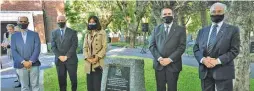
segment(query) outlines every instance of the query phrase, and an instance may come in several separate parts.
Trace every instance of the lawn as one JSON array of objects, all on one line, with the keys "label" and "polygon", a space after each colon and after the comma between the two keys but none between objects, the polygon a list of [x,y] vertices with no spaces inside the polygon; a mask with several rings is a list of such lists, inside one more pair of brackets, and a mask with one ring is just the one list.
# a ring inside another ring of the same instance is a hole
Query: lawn
[{"label": "lawn", "polygon": [[[183,65],[183,69],[180,74],[180,76],[178,82],[178,91],[201,91],[200,85],[200,81],[198,78],[198,74],[197,67],[195,67]],[[155,80],[154,71],[152,67],[152,59],[146,58],[141,58],[144,59],[145,65],[144,69],[145,75],[145,81],[146,91],[156,91],[156,85]],[[59,91],[57,76],[55,67],[47,69],[46,69],[44,73],[44,91]],[[78,70],[78,87],[77,91],[87,91],[86,88],[86,76],[84,72],[84,63],[83,61],[79,61]],[[254,91],[254,79],[251,79],[251,90],[249,91]],[[68,90],[66,91],[71,91],[70,85],[71,87],[70,81],[68,76]],[[142,59],[139,57],[128,57],[118,56],[116,57],[127,58],[137,58]]]}]

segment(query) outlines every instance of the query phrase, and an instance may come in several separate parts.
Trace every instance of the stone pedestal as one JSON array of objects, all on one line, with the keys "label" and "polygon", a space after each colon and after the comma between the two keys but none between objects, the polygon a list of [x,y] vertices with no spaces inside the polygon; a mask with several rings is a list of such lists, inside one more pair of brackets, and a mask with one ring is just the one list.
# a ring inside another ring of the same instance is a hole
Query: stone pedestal
[{"label": "stone pedestal", "polygon": [[147,91],[145,90],[144,71],[144,60],[139,59],[135,59],[117,58],[106,58],[105,61],[105,67],[104,67],[102,80],[101,87],[101,91]]}]

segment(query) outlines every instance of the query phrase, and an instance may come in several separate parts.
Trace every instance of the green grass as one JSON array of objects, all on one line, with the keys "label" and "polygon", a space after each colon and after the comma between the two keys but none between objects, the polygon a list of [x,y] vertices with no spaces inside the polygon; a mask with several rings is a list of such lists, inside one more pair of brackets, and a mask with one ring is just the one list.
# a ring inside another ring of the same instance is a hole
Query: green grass
[{"label": "green grass", "polygon": [[[60,91],[59,89],[57,76],[56,69],[57,68],[53,67],[51,68],[50,68],[46,70],[45,69],[44,76],[44,91]],[[86,86],[86,76],[84,70],[84,64],[83,66],[84,62],[83,61],[79,61],[77,74],[78,74],[77,80],[78,78],[78,86],[77,91],[86,91],[87,87]],[[71,82],[70,84],[69,75],[67,78],[67,91],[71,91]]]},{"label": "green grass", "polygon": [[193,46],[190,46],[186,48],[185,53],[191,56],[193,56],[194,55],[193,50]]},{"label": "green grass", "polygon": [[[116,43],[111,43],[111,46],[122,47],[130,47],[130,44],[126,42],[114,42]],[[143,47],[145,45],[142,43],[136,43],[135,45],[135,49],[137,47]],[[147,44],[146,43],[145,48],[148,48],[149,45]]]},{"label": "green grass", "polygon": [[123,42],[114,42],[116,43],[111,43],[111,46],[122,47],[129,47],[131,45],[129,43]]},{"label": "green grass", "polygon": [[[183,65],[183,69],[180,74],[180,76],[178,82],[178,91],[201,91],[200,82],[198,75],[197,67],[195,67]],[[127,58],[133,58],[144,59],[145,64],[144,69],[145,75],[145,83],[146,91],[156,91],[156,86],[155,79],[154,70],[152,67],[152,59],[146,58],[137,57],[129,56],[118,56],[116,57]],[[44,90],[47,91],[59,91],[57,76],[55,67],[45,70],[44,75]],[[78,70],[78,87],[77,91],[87,91],[86,82],[86,76],[84,70],[84,63],[83,61],[79,61]],[[254,89],[254,79],[251,79],[251,90],[249,91],[253,91]],[[68,90],[66,91],[71,91],[70,86],[71,86],[70,81],[68,76]]]}]

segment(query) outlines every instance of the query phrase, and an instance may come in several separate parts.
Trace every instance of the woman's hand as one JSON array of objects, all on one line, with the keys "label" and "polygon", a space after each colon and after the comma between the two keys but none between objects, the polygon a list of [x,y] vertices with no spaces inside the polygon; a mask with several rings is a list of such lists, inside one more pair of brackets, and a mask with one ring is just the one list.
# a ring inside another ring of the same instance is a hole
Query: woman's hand
[{"label": "woman's hand", "polygon": [[92,61],[94,64],[98,62],[99,60],[98,56],[94,56],[96,57],[92,59]]},{"label": "woman's hand", "polygon": [[86,60],[90,63],[92,63],[92,58],[87,58]]},{"label": "woman's hand", "polygon": [[98,59],[94,58],[88,58],[87,61],[93,64],[97,63]]}]

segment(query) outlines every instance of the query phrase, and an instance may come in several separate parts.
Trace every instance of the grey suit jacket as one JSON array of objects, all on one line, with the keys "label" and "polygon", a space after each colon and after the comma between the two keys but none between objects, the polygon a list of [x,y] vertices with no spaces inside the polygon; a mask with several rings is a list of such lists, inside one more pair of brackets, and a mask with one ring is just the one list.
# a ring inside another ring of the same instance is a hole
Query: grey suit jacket
[{"label": "grey suit jacket", "polygon": [[55,57],[55,64],[58,65],[61,61],[57,58],[60,56],[67,56],[68,58],[66,62],[64,63],[71,64],[77,64],[78,60],[77,56],[76,51],[78,44],[78,40],[76,31],[73,30],[67,27],[65,31],[63,39],[61,39],[61,33],[60,29],[54,30],[52,33],[52,40],[51,44],[53,53],[54,51]]},{"label": "grey suit jacket", "polygon": [[172,63],[166,66],[165,66],[169,71],[174,72],[180,72],[182,69],[182,59],[181,57],[185,50],[186,46],[186,32],[184,28],[177,25],[173,23],[173,24],[168,35],[165,31],[164,25],[162,24],[158,26],[157,25],[152,34],[152,37],[150,41],[149,48],[154,58],[153,61],[153,66],[155,70],[162,70],[164,67],[157,61],[159,57],[168,58],[172,59],[173,61]]},{"label": "grey suit jacket", "polygon": [[[223,23],[216,37],[216,42],[214,46],[210,55],[207,55],[213,58],[219,58],[222,63],[223,64],[218,65],[211,69],[212,71],[213,69],[213,78],[217,80],[234,79],[235,76],[234,63],[233,59],[239,54],[240,38],[239,31],[238,27]],[[199,30],[199,32],[196,40],[196,44],[195,44],[193,49],[195,57],[197,60],[199,64],[199,75],[200,79],[205,79],[205,78],[207,75],[208,68],[206,68],[206,66],[200,63],[201,59],[207,54],[207,42],[209,33],[211,26],[209,26]]]}]

